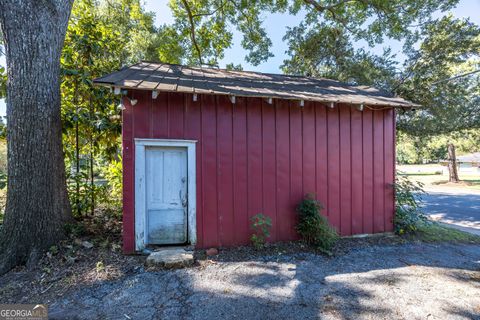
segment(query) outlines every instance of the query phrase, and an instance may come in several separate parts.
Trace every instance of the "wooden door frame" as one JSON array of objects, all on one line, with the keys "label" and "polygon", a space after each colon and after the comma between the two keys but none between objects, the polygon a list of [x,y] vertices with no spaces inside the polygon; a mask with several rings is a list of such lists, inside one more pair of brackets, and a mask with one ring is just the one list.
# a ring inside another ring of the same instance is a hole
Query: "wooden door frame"
[{"label": "wooden door frame", "polygon": [[187,152],[187,242],[192,245],[196,245],[196,152],[196,140],[166,139],[150,139],[136,138],[135,141],[135,251],[142,251],[145,247],[147,236],[145,233],[146,207],[147,203],[146,198],[146,167],[145,169],[146,160],[145,156],[147,147],[178,147],[185,148]]}]

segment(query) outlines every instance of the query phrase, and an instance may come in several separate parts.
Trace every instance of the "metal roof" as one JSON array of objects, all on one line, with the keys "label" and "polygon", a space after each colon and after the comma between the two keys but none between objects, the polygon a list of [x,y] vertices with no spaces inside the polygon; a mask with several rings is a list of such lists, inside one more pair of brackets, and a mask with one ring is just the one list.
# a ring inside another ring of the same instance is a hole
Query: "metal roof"
[{"label": "metal roof", "polygon": [[357,86],[329,79],[264,73],[245,71],[239,71],[200,67],[194,67],[171,64],[148,62],[144,61],[94,80],[94,84],[127,89],[204,94],[212,94],[249,97],[256,97],[342,103],[376,105],[398,107],[414,107],[418,105],[398,97],[393,96],[384,91],[369,86]]}]

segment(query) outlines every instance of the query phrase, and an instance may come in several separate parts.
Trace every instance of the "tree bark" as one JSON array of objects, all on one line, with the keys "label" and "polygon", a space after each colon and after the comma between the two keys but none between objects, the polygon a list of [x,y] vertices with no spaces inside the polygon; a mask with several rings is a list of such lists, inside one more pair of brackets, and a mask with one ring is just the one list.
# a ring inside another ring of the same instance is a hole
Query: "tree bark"
[{"label": "tree bark", "polygon": [[459,181],[456,158],[455,150],[455,146],[451,143],[449,143],[448,146],[448,156],[449,164],[448,162],[449,176],[449,182],[458,183]]},{"label": "tree bark", "polygon": [[64,224],[71,219],[70,205],[67,194],[62,141],[60,110],[60,57],[73,0],[0,0],[0,24],[5,42],[8,80],[7,84],[8,158],[8,182],[6,212],[0,236],[0,274],[7,272],[13,267],[20,264],[34,266],[44,251],[64,237]]}]

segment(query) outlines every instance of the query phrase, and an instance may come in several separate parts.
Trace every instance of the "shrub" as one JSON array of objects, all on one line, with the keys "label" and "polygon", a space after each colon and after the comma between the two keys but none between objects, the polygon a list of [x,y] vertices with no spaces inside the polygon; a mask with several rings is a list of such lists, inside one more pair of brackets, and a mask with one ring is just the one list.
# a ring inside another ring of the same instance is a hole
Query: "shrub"
[{"label": "shrub", "polygon": [[267,238],[270,237],[271,219],[270,217],[266,216],[261,213],[251,217],[251,227],[254,232],[250,239],[253,245],[256,249],[260,249],[264,247]]},{"label": "shrub", "polygon": [[394,186],[395,191],[396,209],[396,213],[394,219],[395,232],[400,235],[403,234],[417,231],[419,224],[428,220],[421,210],[422,195],[426,192],[423,189],[423,184],[420,182],[412,182],[407,176],[397,175],[397,176]]},{"label": "shrub", "polygon": [[64,225],[64,229],[67,235],[72,237],[75,238],[79,237],[84,236],[88,233],[84,224],[77,222],[71,222],[73,223],[68,223]]},{"label": "shrub", "polygon": [[312,245],[325,252],[330,254],[330,251],[338,239],[338,235],[335,229],[330,226],[327,219],[319,213],[324,207],[311,195],[307,195],[297,207],[297,211],[299,215],[299,221],[296,227],[296,229],[299,234],[308,244]]},{"label": "shrub", "polygon": [[110,193],[110,198],[117,203],[120,208],[122,200],[122,159],[120,158],[119,160],[113,161],[106,167],[104,168],[103,173],[108,182],[108,185]]}]

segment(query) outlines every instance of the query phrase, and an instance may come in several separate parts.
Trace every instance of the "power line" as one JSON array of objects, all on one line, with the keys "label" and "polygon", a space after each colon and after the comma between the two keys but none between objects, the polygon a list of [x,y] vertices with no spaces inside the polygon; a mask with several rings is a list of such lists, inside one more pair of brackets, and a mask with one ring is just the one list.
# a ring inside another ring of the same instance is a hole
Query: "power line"
[{"label": "power line", "polygon": [[459,78],[471,75],[480,72],[480,69],[473,71],[462,74],[449,78],[440,80],[432,83],[432,85],[438,84],[439,83],[446,82],[458,79]]}]

